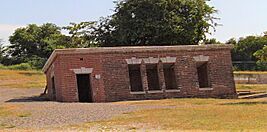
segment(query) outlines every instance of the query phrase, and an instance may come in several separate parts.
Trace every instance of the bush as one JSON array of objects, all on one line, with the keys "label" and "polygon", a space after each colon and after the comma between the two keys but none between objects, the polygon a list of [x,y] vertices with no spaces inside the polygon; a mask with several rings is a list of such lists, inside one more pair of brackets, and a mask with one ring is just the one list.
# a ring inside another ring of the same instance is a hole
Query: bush
[{"label": "bush", "polygon": [[1,64],[0,65],[0,69],[7,69],[7,67]]},{"label": "bush", "polygon": [[22,63],[20,64],[9,66],[10,71],[11,70],[31,70],[32,68],[30,64],[26,63]]},{"label": "bush", "polygon": [[257,61],[256,65],[257,63],[257,70],[262,71],[266,71],[267,69],[267,62],[263,61]]},{"label": "bush", "polygon": [[15,70],[30,70],[34,69],[30,64],[26,63],[22,63],[20,64],[13,65],[7,66],[3,66],[5,65],[0,64],[0,69],[4,69]]},{"label": "bush", "polygon": [[27,61],[31,66],[32,67],[36,69],[42,69],[42,68],[46,62],[48,60],[45,58],[43,58],[35,56],[33,57],[29,60]]}]

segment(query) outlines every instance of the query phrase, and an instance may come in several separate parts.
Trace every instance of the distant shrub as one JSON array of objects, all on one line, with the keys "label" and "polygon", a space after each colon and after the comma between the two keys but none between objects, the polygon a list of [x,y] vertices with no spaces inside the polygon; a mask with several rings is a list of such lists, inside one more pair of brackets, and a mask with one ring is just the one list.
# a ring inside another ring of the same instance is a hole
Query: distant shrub
[{"label": "distant shrub", "polygon": [[48,60],[45,58],[43,58],[35,56],[31,58],[27,61],[31,66],[32,67],[36,69],[42,69],[42,68],[46,62]]},{"label": "distant shrub", "polygon": [[0,64],[0,69],[7,69],[7,67],[2,64]]},{"label": "distant shrub", "polygon": [[20,64],[8,66],[9,68],[7,69],[14,70],[29,70],[33,69],[30,64],[26,63],[22,63]]},{"label": "distant shrub", "polygon": [[15,70],[30,70],[34,69],[30,64],[26,63],[22,63],[20,64],[13,65],[7,66],[3,66],[5,65],[0,64],[0,69],[4,69]]},{"label": "distant shrub", "polygon": [[266,71],[267,69],[267,62],[263,61],[257,61],[256,65],[257,63],[257,70],[262,71]]}]

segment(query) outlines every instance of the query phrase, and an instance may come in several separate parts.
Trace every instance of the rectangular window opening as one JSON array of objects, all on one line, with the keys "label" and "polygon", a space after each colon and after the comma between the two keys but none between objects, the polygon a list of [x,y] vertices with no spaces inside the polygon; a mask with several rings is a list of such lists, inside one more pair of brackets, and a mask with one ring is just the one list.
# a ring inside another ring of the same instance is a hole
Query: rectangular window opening
[{"label": "rectangular window opening", "polygon": [[198,76],[199,88],[210,88],[210,85],[208,75],[208,66],[206,61],[205,63],[197,64],[197,70]]},{"label": "rectangular window opening", "polygon": [[130,84],[131,92],[140,92],[144,91],[143,88],[142,84],[141,71],[141,65],[137,64],[135,65],[130,65],[128,66],[129,72]]},{"label": "rectangular window opening", "polygon": [[166,88],[167,90],[171,90],[178,89],[177,86],[176,77],[175,73],[174,64],[163,64],[164,77]]},{"label": "rectangular window opening", "polygon": [[148,88],[150,91],[161,90],[160,87],[159,83],[158,68],[157,64],[149,64],[147,65],[146,66],[147,79],[148,83]]}]

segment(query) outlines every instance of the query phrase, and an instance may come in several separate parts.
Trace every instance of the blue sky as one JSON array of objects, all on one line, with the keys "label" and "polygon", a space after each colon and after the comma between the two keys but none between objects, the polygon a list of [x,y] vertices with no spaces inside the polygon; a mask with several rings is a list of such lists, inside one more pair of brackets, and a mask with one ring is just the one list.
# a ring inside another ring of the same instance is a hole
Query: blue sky
[{"label": "blue sky", "polygon": [[[70,22],[77,22],[95,20],[102,16],[106,16],[112,14],[112,10],[114,9],[114,5],[113,0],[0,0],[1,7],[0,10],[0,37],[6,41],[8,40],[8,36],[12,34],[16,28],[32,23],[40,24],[48,22],[54,23],[60,26],[66,26]],[[217,31],[211,35],[208,36],[211,38],[215,38],[223,42],[227,40],[232,37],[238,38],[249,35],[261,35],[265,31],[267,31],[267,0],[212,0],[208,3],[215,7],[219,12],[216,16],[222,19],[217,21],[224,26],[216,27]]]}]

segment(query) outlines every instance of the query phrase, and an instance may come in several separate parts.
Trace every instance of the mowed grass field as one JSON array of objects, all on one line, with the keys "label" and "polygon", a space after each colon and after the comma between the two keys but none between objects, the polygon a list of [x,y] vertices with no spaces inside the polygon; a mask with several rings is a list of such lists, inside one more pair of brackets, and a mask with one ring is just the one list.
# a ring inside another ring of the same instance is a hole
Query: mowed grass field
[{"label": "mowed grass field", "polygon": [[46,78],[45,80],[45,75],[40,71],[28,71],[10,70],[0,70],[0,88],[44,88],[45,86]]},{"label": "mowed grass field", "polygon": [[91,129],[98,126],[98,129],[109,131],[130,130],[146,130],[151,131],[155,130],[180,131],[186,131],[184,130],[193,131],[244,131],[242,130],[251,131],[267,131],[267,99],[246,100],[248,99],[240,100],[232,100],[210,99],[168,99],[166,100],[145,101],[127,102],[117,102],[127,105],[154,105],[173,106],[174,108],[143,110],[124,114],[109,120],[102,121],[96,122],[91,122],[76,126],[72,126],[73,128],[77,128],[81,130]]},{"label": "mowed grass field", "polygon": [[[75,125],[67,125],[58,129],[63,131],[67,128],[84,131],[92,130],[117,131],[134,131],[139,130],[152,131],[156,130],[175,131],[267,131],[267,98],[266,98],[250,99],[200,99],[196,98],[184,99],[171,99],[157,100],[137,101],[115,102],[113,104],[132,105],[155,105],[168,106],[165,108],[141,110],[122,114],[110,119],[106,120]],[[20,71],[0,70],[0,88],[44,88],[45,84],[45,77],[40,71]],[[30,116],[28,113],[14,113],[14,109],[16,109],[20,106],[13,106],[2,104],[4,105],[0,105],[0,118],[3,118],[7,116],[15,116],[19,117]],[[257,85],[237,84],[237,91],[267,91],[267,84]],[[12,128],[12,126],[3,126],[6,124],[2,124],[1,128]]]}]

